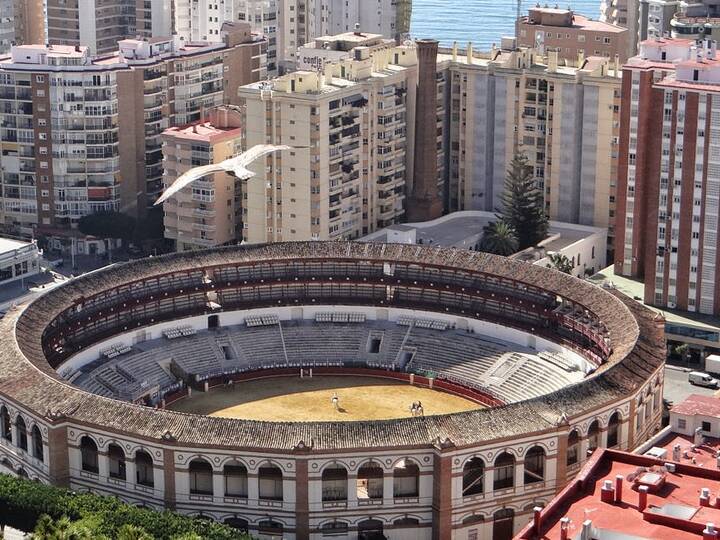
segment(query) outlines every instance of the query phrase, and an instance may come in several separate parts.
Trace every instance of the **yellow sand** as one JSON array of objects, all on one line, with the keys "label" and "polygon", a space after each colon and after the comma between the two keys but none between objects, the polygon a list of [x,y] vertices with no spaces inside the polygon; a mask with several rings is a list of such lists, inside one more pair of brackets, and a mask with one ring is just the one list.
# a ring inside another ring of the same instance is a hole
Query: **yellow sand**
[{"label": "yellow sand", "polygon": [[[229,387],[219,387],[206,393],[194,391],[192,397],[183,399],[169,406],[171,410],[221,417],[274,421],[349,421],[391,419],[411,416],[409,409],[413,401],[421,401],[426,416],[464,411],[483,407],[467,399],[440,391],[416,387],[403,382],[380,378],[351,376],[316,376],[312,378],[286,377],[276,377],[238,383]],[[339,396],[339,410],[335,410],[331,400],[335,392]]]}]

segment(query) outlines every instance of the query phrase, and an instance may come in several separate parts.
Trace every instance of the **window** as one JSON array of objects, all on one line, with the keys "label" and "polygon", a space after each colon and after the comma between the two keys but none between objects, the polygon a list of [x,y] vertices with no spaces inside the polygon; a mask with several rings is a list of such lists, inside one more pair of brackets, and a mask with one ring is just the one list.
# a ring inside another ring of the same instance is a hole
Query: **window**
[{"label": "window", "polygon": [[599,422],[596,420],[591,423],[591,424],[588,430],[588,437],[587,435],[588,443],[588,451],[591,452],[595,450],[599,445],[600,440],[599,427]]},{"label": "window", "polygon": [[191,462],[189,467],[190,483],[190,494],[209,495],[213,495],[213,474],[212,467],[207,461],[200,459],[196,459]]},{"label": "window", "polygon": [[709,422],[703,421],[701,425],[701,427],[702,431],[709,432],[711,432],[711,423]]},{"label": "window", "polygon": [[322,498],[323,502],[340,501],[347,501],[347,470],[340,465],[335,465],[326,468],[322,474]]},{"label": "window", "polygon": [[607,447],[610,448],[618,446],[619,440],[619,413],[615,412],[610,418],[608,422],[607,441]]},{"label": "window", "polygon": [[686,420],[681,418],[679,420],[678,418],[677,425],[678,429],[682,429],[682,430],[686,429]]},{"label": "window", "polygon": [[474,457],[466,463],[463,469],[463,477],[462,492],[463,496],[469,496],[483,493],[484,489],[484,461],[480,458]]},{"label": "window", "polygon": [[405,458],[397,465],[393,471],[393,495],[396,498],[411,497],[419,497],[419,467]]},{"label": "window", "polygon": [[364,465],[358,470],[357,481],[357,499],[383,499],[383,468],[371,462]]},{"label": "window", "polygon": [[234,461],[225,465],[223,470],[225,483],[225,497],[232,497],[247,498],[248,494],[248,474],[247,469],[243,464],[236,461]]},{"label": "window", "polygon": [[110,444],[108,448],[109,470],[109,477],[121,480],[126,480],[126,469],[125,454],[121,447],[115,444]]},{"label": "window", "polygon": [[27,432],[26,425],[24,419],[19,415],[16,420],[16,431],[18,439],[17,445],[21,450],[26,451],[28,450],[28,445]]},{"label": "window", "polygon": [[83,436],[80,441],[81,463],[81,467],[83,471],[89,472],[97,474],[99,472],[98,465],[98,449],[94,440],[87,436]]},{"label": "window", "polygon": [[545,453],[542,447],[536,446],[527,451],[525,459],[524,481],[525,485],[544,481]]},{"label": "window", "polygon": [[272,465],[259,468],[259,499],[274,500],[283,501],[283,481],[282,472],[278,467]]},{"label": "window", "polygon": [[570,466],[578,463],[580,439],[577,430],[573,430],[568,437],[568,443],[567,452],[566,465]]},{"label": "window", "polygon": [[3,405],[0,409],[0,429],[2,438],[9,442],[12,442],[12,431],[10,417],[8,411]]},{"label": "window", "polygon": [[514,477],[515,459],[511,454],[504,452],[499,455],[495,461],[494,482],[493,489],[496,490],[509,488],[514,486]]},{"label": "window", "polygon": [[148,487],[154,487],[154,472],[152,458],[148,453],[142,450],[138,450],[135,455],[136,475],[136,480],[137,484]]},{"label": "window", "polygon": [[36,424],[32,429],[32,440],[33,456],[37,459],[42,462],[44,461],[44,452],[42,436],[40,430]]}]

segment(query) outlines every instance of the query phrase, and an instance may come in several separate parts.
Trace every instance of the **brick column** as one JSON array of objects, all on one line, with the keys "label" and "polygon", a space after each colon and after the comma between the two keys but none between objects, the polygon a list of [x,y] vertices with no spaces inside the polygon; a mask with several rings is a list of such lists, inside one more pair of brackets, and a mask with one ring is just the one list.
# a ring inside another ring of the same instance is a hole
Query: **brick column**
[{"label": "brick column", "polygon": [[164,499],[166,508],[170,509],[174,509],[176,504],[175,473],[174,456],[174,451],[170,449],[163,449],[163,456],[164,488]]},{"label": "brick column", "polygon": [[297,459],[295,463],[295,526],[296,531],[295,536],[297,540],[308,540],[310,536],[309,517],[309,486],[308,463],[307,459]]},{"label": "brick column", "polygon": [[557,438],[557,450],[556,469],[556,493],[559,493],[565,485],[567,481],[567,461],[568,439],[568,432],[559,432]]},{"label": "brick column", "polygon": [[50,482],[54,485],[65,487],[69,487],[69,455],[67,427],[48,427],[47,443],[48,451],[47,451]]},{"label": "brick column", "polygon": [[452,535],[452,460],[450,456],[439,454],[434,455],[433,480],[433,507],[432,536],[433,540],[439,540],[450,539]]}]

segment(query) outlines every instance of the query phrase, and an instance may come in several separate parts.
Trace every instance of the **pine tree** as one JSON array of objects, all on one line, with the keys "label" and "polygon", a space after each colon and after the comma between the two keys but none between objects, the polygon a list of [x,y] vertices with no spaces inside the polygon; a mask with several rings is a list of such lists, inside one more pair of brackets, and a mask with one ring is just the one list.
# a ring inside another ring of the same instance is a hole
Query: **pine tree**
[{"label": "pine tree", "polygon": [[505,190],[501,197],[502,209],[499,217],[516,231],[520,250],[535,245],[547,236],[548,221],[544,211],[544,198],[542,190],[538,187],[533,175],[532,167],[528,163],[527,157],[522,154],[516,154],[510,163],[505,182]]}]

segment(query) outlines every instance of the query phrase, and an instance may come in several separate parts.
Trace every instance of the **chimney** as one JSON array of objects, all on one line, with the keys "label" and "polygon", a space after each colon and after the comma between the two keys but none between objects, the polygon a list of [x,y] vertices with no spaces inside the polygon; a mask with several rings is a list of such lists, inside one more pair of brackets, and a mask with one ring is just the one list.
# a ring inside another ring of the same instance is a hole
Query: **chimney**
[{"label": "chimney", "polygon": [[457,41],[455,41],[453,42],[452,53],[452,60],[453,62],[457,62],[457,56],[458,48]]},{"label": "chimney", "polygon": [[330,86],[333,82],[333,66],[329,62],[325,62],[323,66],[325,77],[325,83]]},{"label": "chimney", "polygon": [[586,519],[582,524],[581,534],[580,535],[580,540],[592,540],[593,537],[592,532],[592,520]]},{"label": "chimney", "polygon": [[535,535],[538,536],[540,535],[541,527],[541,519],[542,507],[537,506],[533,508],[533,530]]},{"label": "chimney", "polygon": [[467,63],[472,66],[473,60],[473,53],[472,42],[468,42],[467,51]]},{"label": "chimney", "polygon": [[553,50],[554,51],[548,51],[547,60],[547,69],[548,73],[553,73],[557,72],[558,62],[558,52]]},{"label": "chimney", "polygon": [[613,482],[610,480],[605,480],[601,488],[601,501],[608,504],[613,504],[615,501],[615,491],[613,486]]},{"label": "chimney", "polygon": [[639,495],[638,510],[643,513],[647,506],[648,486],[642,485],[638,489]]},{"label": "chimney", "polygon": [[615,482],[615,503],[622,503],[623,481],[624,479],[622,475],[616,475]]},{"label": "chimney", "polygon": [[413,182],[410,196],[407,198],[406,211],[407,220],[411,222],[431,220],[441,216],[443,211],[443,202],[438,188],[437,119],[437,61],[438,41],[433,39],[416,40],[418,65],[415,124],[415,144],[413,164]]},{"label": "chimney", "polygon": [[578,63],[577,67],[580,68],[581,68],[583,64],[585,59],[584,53],[585,52],[582,51],[578,52]]},{"label": "chimney", "polygon": [[560,540],[568,540],[568,536],[570,527],[570,520],[567,516],[560,519]]},{"label": "chimney", "polygon": [[718,532],[715,528],[713,523],[707,522],[705,528],[702,533],[702,540],[717,540],[718,536]]},{"label": "chimney", "polygon": [[699,500],[699,505],[702,507],[709,507],[710,505],[710,489],[708,488],[702,488],[700,493]]}]

